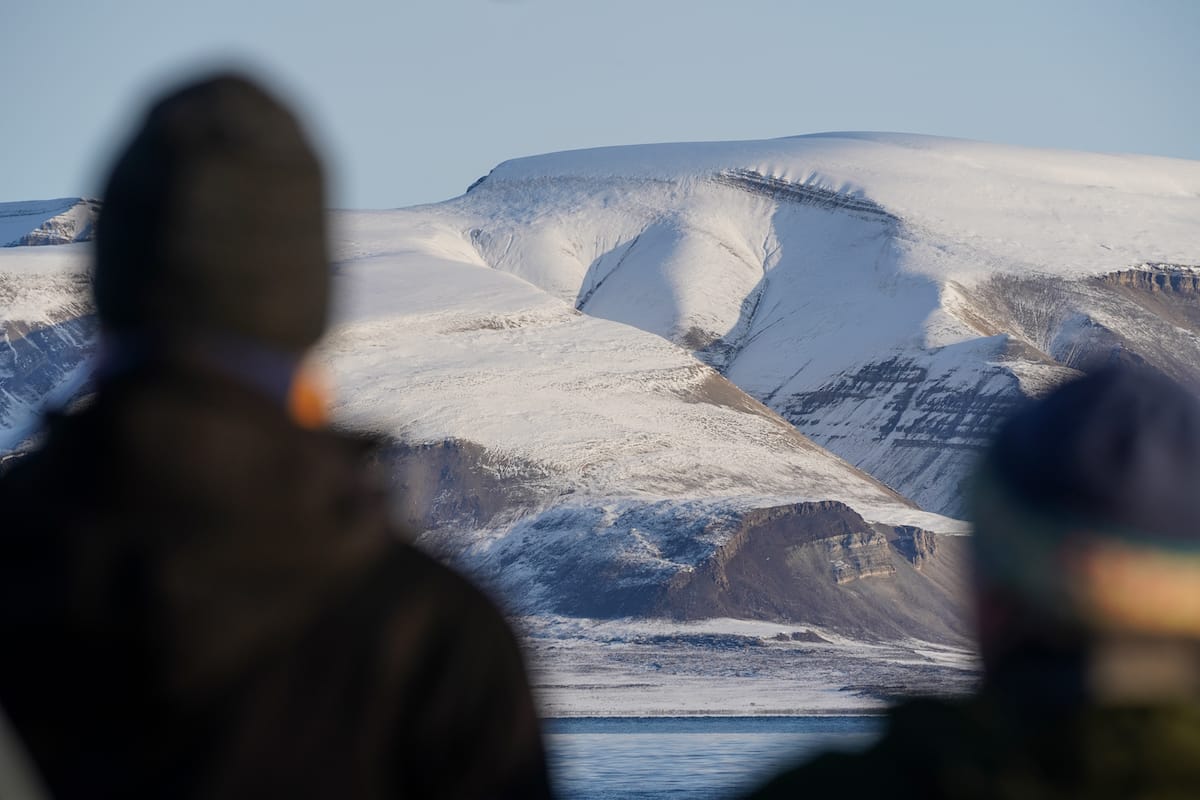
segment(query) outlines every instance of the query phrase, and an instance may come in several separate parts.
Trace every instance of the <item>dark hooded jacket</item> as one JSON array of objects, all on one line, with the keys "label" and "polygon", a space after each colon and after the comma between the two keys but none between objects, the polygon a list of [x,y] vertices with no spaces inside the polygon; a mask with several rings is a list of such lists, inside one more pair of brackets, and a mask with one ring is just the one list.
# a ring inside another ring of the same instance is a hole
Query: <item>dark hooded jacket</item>
[{"label": "dark hooded jacket", "polygon": [[1054,798],[1200,798],[1200,549],[1200,409],[1195,394],[1160,374],[1111,367],[1075,380],[1019,410],[1003,424],[978,469],[971,493],[975,586],[984,677],[979,694],[953,702],[914,699],[891,711],[884,738],[863,754],[829,754],[776,778],[752,797],[857,797],[1043,800]]},{"label": "dark hooded jacket", "polygon": [[829,753],[781,775],[749,796],[754,800],[775,800],[807,798],[887,798],[891,800],[1067,800],[1078,797],[1102,800],[1183,800],[1200,796],[1200,704],[1149,705],[1141,707],[1032,707],[986,692],[977,697],[955,702],[932,700],[911,701],[891,711],[883,738],[864,753]]},{"label": "dark hooded jacket", "polygon": [[301,429],[274,403],[252,389],[199,366],[148,364],[105,382],[85,410],[51,420],[42,446],[0,476],[0,642],[0,701],[57,798],[543,797],[549,794],[538,726],[518,648],[502,616],[472,585],[399,540],[388,522],[384,493],[367,478],[365,442],[334,433]]}]

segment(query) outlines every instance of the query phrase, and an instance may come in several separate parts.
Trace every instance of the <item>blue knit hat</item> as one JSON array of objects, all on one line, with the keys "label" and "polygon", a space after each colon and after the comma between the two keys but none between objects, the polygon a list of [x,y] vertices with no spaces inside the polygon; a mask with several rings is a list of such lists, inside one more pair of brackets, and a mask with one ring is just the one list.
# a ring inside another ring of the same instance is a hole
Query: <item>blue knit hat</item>
[{"label": "blue knit hat", "polygon": [[971,505],[978,579],[984,587],[1000,589],[1054,623],[1093,632],[1120,631],[1138,634],[1200,637],[1200,403],[1192,392],[1162,375],[1145,370],[1112,368],[1075,380],[1019,411],[1001,428],[975,479]]}]

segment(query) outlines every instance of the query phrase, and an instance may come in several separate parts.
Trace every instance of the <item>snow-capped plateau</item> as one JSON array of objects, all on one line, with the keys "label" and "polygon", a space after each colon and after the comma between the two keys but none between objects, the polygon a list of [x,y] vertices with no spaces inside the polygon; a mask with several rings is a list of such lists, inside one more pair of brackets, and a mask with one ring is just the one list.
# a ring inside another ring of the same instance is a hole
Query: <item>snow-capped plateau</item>
[{"label": "snow-capped plateau", "polygon": [[961,483],[998,420],[1016,403],[1101,360],[1139,359],[1185,380],[1200,371],[1200,341],[1197,337],[1195,264],[1200,263],[1200,162],[1041,150],[919,136],[884,134],[823,134],[759,142],[633,146],[554,154],[505,162],[456,200],[407,212],[466,233],[483,263],[519,276],[588,314],[634,325],[688,349],[816,441],[930,510],[961,516]]},{"label": "snow-capped plateau", "polygon": [[[524,621],[547,708],[561,714],[636,710],[735,712],[770,683],[770,708],[793,711],[850,708],[896,690],[961,689],[971,678],[962,485],[1004,413],[1080,371],[1114,361],[1138,361],[1190,382],[1200,371],[1200,162],[1041,150],[908,135],[840,133],[755,142],[634,146],[554,154],[505,162],[456,199],[418,208],[334,213],[336,324],[317,352],[334,380],[338,423],[379,433],[389,443],[378,456],[397,488],[395,514],[424,546],[484,579]],[[33,431],[31,408],[75,394],[95,340],[86,294],[86,246],[0,248],[0,319],[9,347],[0,356],[0,429],[11,452]],[[814,667],[812,682],[788,681],[798,661]],[[710,670],[690,668],[700,651],[711,653]]]}]

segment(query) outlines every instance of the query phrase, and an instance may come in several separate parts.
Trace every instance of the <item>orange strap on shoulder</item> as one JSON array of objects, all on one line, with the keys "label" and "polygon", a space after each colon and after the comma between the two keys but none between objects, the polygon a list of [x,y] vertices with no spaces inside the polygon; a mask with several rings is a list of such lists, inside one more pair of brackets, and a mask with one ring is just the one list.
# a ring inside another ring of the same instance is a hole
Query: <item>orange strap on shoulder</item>
[{"label": "orange strap on shoulder", "polygon": [[297,425],[309,429],[318,429],[327,425],[329,416],[329,394],[323,372],[310,361],[306,359],[296,371],[289,388],[287,400],[287,410],[290,417]]}]

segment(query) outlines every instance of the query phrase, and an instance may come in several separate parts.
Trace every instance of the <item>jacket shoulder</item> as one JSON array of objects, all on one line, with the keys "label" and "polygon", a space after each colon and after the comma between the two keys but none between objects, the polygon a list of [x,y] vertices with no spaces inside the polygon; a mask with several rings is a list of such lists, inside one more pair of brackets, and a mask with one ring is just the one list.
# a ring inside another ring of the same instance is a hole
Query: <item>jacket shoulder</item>
[{"label": "jacket shoulder", "polygon": [[384,679],[375,698],[394,710],[405,726],[396,731],[394,777],[403,796],[542,798],[550,794],[539,723],[521,647],[504,613],[485,593],[466,578],[413,547],[397,542],[388,557],[389,566],[381,571],[383,590],[391,593],[390,610],[383,624],[377,668]]},{"label": "jacket shoulder", "polygon": [[891,749],[876,747],[862,753],[826,753],[778,775],[747,796],[747,800],[782,800],[786,798],[817,798],[885,796],[892,800],[923,797],[908,789],[898,772],[898,762]]},{"label": "jacket shoulder", "polygon": [[783,798],[847,796],[851,797],[886,796],[892,800],[943,796],[935,791],[930,775],[938,769],[938,751],[964,732],[960,709],[952,703],[930,699],[914,699],[889,711],[886,728],[877,741],[862,752],[828,752],[778,775],[749,796],[755,800],[773,800]]}]

